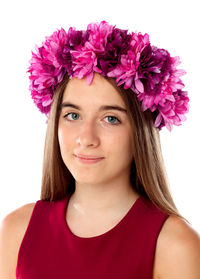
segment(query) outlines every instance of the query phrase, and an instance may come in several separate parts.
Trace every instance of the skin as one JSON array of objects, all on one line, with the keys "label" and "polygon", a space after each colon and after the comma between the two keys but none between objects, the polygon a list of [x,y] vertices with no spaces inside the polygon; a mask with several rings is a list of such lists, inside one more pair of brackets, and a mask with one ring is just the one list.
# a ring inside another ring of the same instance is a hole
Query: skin
[{"label": "skin", "polygon": [[[95,74],[92,84],[88,86],[85,79],[80,80],[76,78],[69,81],[64,93],[62,103],[71,103],[81,108],[64,107],[61,112],[59,120],[58,131],[58,136],[62,159],[72,174],[75,180],[75,192],[70,199],[66,217],[69,225],[70,222],[72,230],[78,229],[77,234],[85,234],[86,232],[80,232],[80,222],[87,224],[88,230],[94,227],[94,221],[98,232],[98,228],[106,227],[110,227],[110,220],[117,220],[128,210],[139,195],[133,189],[129,180],[130,169],[133,156],[132,131],[129,119],[127,113],[120,111],[111,109],[101,111],[100,108],[105,105],[116,106],[126,109],[125,105],[119,94],[111,84],[99,74]],[[80,162],[73,154],[92,155],[96,157],[103,157],[103,160],[95,164],[86,165]],[[79,228],[76,227],[76,222],[79,223]],[[107,216],[107,220],[105,223],[105,216]]]},{"label": "skin", "polygon": [[[139,195],[132,189],[128,177],[130,169],[130,164],[132,160],[131,131],[129,120],[124,113],[111,110],[99,112],[99,107],[106,104],[114,104],[125,108],[123,101],[112,86],[96,73],[92,85],[88,86],[85,80],[72,79],[69,83],[64,94],[63,101],[69,101],[80,106],[83,110],[79,110],[72,108],[64,108],[60,115],[58,132],[62,158],[76,180],[76,187],[74,195],[71,196],[66,215],[66,220],[72,232],[80,236],[88,237],[100,234],[108,230],[116,224],[123,217],[133,204]],[[169,216],[162,228],[157,239],[153,272],[153,279],[200,279],[200,236],[194,229],[183,220],[174,216]],[[0,279],[12,279],[16,278],[15,274],[18,252],[30,219],[35,203],[31,203],[23,206],[17,209],[6,216],[1,224],[0,231]],[[73,156],[74,152],[104,157],[104,159],[97,164],[87,165],[82,164]],[[113,119],[107,118],[111,115],[116,117],[121,121],[120,125],[113,126]],[[69,122],[63,117],[68,113],[73,111],[77,114],[69,115],[69,119],[77,119]],[[85,230],[80,228],[85,227]]]}]

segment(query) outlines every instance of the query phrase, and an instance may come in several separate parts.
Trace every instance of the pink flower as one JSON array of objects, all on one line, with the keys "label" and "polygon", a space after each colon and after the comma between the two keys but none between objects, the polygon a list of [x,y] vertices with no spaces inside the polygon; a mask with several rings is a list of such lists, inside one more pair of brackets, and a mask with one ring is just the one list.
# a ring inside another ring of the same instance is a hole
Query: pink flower
[{"label": "pink flower", "polygon": [[145,47],[149,44],[149,37],[146,33],[144,36],[140,34],[142,33],[136,34],[137,33],[132,33],[132,38],[131,36],[129,51],[128,49],[127,54],[121,55],[121,63],[113,70],[107,73],[108,78],[109,77],[115,77],[118,84],[117,85],[119,86],[125,82],[124,89],[132,88],[136,88],[135,87],[142,91],[144,89],[142,84],[138,77],[137,72],[137,70],[140,64],[140,61],[139,63],[141,53]]},{"label": "pink flower", "polygon": [[87,26],[87,31],[89,31],[90,36],[89,34],[88,42],[86,42],[85,47],[94,51],[96,52],[94,53],[100,53],[104,52],[107,44],[107,39],[109,35],[113,32],[114,26],[110,25],[105,21],[103,21],[99,23],[92,23]]},{"label": "pink flower", "polygon": [[166,97],[167,98],[163,99],[162,106],[160,104],[158,108],[159,112],[159,113],[155,121],[155,127],[158,127],[161,131],[161,129],[164,125],[170,131],[172,130],[173,124],[177,126],[181,125],[181,122],[186,120],[185,113],[189,112],[189,100],[188,95],[186,91],[177,90],[177,91],[173,93],[173,95],[166,96]]},{"label": "pink flower", "polygon": [[72,56],[73,60],[73,66],[72,64],[73,72],[73,77],[78,77],[76,78],[81,79],[85,76],[87,76],[87,83],[89,84],[92,82],[93,78],[93,73],[96,72],[100,73],[102,72],[97,66],[97,58],[95,52],[93,52],[93,51],[83,47],[79,50],[77,50],[71,51]]}]

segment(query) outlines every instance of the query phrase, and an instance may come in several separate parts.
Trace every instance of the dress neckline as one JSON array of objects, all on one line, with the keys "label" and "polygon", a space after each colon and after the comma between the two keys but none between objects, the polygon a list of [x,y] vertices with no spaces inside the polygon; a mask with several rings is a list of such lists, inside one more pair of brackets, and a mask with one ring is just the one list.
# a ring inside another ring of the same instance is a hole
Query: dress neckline
[{"label": "dress neckline", "polygon": [[75,234],[71,231],[68,225],[66,218],[67,209],[70,196],[68,195],[65,199],[63,214],[63,224],[65,229],[67,233],[70,237],[75,239],[79,241],[91,241],[93,240],[107,237],[117,230],[120,229],[121,226],[128,221],[129,217],[130,216],[136,213],[137,209],[142,201],[143,196],[140,196],[136,199],[131,207],[121,220],[113,227],[104,233],[102,233],[102,234],[90,237],[82,237]]}]

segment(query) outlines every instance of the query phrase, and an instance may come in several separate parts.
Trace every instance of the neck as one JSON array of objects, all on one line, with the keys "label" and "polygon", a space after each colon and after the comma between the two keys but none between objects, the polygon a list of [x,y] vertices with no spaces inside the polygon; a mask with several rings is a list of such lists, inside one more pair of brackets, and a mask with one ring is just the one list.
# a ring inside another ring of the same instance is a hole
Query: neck
[{"label": "neck", "polygon": [[104,213],[110,211],[117,211],[130,206],[140,195],[135,191],[130,183],[120,183],[118,180],[118,183],[113,184],[100,185],[82,184],[76,183],[75,191],[71,197],[70,202],[73,209],[78,213],[82,215],[87,215],[95,212]]}]

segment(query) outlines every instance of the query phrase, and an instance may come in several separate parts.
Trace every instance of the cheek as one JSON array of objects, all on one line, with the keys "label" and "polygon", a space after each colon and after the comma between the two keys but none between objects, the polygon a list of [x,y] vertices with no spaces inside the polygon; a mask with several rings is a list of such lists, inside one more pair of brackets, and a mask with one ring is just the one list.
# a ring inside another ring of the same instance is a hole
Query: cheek
[{"label": "cheek", "polygon": [[123,129],[119,131],[120,132],[109,134],[108,136],[108,134],[102,137],[102,143],[104,146],[104,147],[108,149],[108,152],[118,154],[119,154],[120,157],[122,154],[126,156],[131,156],[132,158],[133,150],[133,144],[131,135],[125,128],[123,131]]}]

